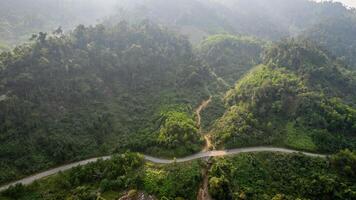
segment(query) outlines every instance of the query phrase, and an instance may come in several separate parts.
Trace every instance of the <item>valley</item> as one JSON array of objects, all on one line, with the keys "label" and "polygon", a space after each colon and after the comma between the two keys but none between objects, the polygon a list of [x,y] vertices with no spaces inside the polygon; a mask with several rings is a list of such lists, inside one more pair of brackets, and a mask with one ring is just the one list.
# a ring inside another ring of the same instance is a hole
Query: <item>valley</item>
[{"label": "valley", "polygon": [[0,200],[237,200],[352,200],[356,198],[356,9],[333,1],[289,0],[37,0],[2,0],[0,7]]}]

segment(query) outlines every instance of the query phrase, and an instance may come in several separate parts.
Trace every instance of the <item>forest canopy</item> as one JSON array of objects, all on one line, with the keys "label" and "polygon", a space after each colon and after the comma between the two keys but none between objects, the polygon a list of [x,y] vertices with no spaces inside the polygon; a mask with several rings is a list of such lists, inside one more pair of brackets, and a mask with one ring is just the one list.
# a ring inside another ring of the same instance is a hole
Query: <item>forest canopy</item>
[{"label": "forest canopy", "polygon": [[[29,185],[15,185],[0,194],[0,200],[57,199],[79,200],[194,199],[240,199],[271,199],[275,200],[304,199],[355,199],[356,101],[356,10],[337,2],[301,0],[117,0],[1,0],[0,5],[0,186],[18,180],[37,173],[41,171],[52,172],[82,163],[90,163],[41,179],[40,174],[31,178],[37,180]],[[272,149],[285,153],[260,152]],[[213,157],[227,154],[235,154],[230,157]]]}]

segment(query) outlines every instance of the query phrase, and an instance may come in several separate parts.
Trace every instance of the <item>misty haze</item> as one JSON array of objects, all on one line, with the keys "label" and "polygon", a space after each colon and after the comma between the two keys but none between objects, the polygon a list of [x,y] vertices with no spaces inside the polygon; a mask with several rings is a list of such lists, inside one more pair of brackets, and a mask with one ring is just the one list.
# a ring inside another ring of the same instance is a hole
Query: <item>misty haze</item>
[{"label": "misty haze", "polygon": [[0,0],[0,200],[248,200],[356,200],[356,0],[327,1],[313,0]]}]

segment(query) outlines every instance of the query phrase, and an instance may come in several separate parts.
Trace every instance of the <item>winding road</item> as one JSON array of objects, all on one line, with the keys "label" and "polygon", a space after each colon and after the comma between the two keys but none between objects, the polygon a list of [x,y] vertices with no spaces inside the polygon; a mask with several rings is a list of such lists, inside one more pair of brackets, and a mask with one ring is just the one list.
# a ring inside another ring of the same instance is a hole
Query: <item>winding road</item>
[{"label": "winding road", "polygon": [[[317,157],[326,157],[326,155],[303,152],[285,148],[266,147],[260,146],[262,147],[254,147],[242,148],[227,150],[214,151],[202,152],[189,156],[182,158],[175,159],[171,160],[158,158],[146,155],[144,155],[144,159],[147,161],[158,164],[168,164],[176,162],[178,163],[190,161],[203,158],[216,157],[235,155],[243,153],[256,152],[270,152],[293,153],[301,153],[308,156]],[[101,159],[106,160],[111,158],[111,156],[106,156],[104,157],[99,157],[85,160],[73,163],[59,167],[37,174],[17,181],[0,187],[0,191],[6,190],[9,187],[13,185],[20,184],[27,185],[32,183],[37,180],[44,178],[48,176],[56,174],[62,171],[65,171],[75,167],[85,165],[90,163],[95,162]]]},{"label": "winding road", "polygon": [[[204,137],[206,141],[206,146],[202,152],[185,157],[171,160],[167,159],[158,158],[147,155],[143,155],[145,160],[153,163],[160,164],[168,164],[176,162],[179,163],[191,161],[199,159],[206,158],[226,156],[235,155],[243,153],[256,152],[270,152],[293,153],[301,153],[308,156],[317,157],[326,157],[326,155],[309,153],[285,148],[267,147],[266,146],[254,147],[240,148],[228,150],[218,150],[208,151],[210,141],[207,135],[202,134],[201,122],[201,118],[200,114],[202,110],[208,106],[212,99],[212,96],[207,100],[202,102],[200,106],[196,109],[197,121],[197,125],[199,128],[201,133]],[[4,185],[0,187],[0,192],[5,190],[11,186],[18,184],[28,185],[32,183],[37,180],[71,169],[75,167],[86,165],[90,163],[95,162],[99,160],[106,160],[111,158],[113,156],[104,156],[85,160],[65,165],[42,172],[14,182]],[[206,187],[205,190],[206,193]]]}]

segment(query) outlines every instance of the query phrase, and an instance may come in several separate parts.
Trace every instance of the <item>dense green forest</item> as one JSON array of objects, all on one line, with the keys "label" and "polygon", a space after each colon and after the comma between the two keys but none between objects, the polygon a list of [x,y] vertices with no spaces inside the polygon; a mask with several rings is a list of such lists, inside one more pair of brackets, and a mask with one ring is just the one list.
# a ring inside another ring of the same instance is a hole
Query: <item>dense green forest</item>
[{"label": "dense green forest", "polygon": [[26,0],[3,0],[0,4],[0,51],[9,50],[15,45],[26,41],[34,32],[46,32],[51,31],[60,26],[67,31],[79,24],[93,25],[102,22],[115,25],[118,21],[125,20],[135,23],[148,19],[157,23],[163,24],[171,29],[188,36],[193,43],[197,44],[210,35],[224,33],[248,35],[269,40],[278,40],[282,38],[294,36],[305,37],[315,41],[349,64],[351,68],[355,68],[354,62],[355,44],[353,37],[356,31],[355,26],[356,14],[355,9],[347,9],[341,3],[331,2],[318,3],[308,0],[262,0],[177,0],[173,1],[155,0],[123,0],[119,1],[109,0],[102,1],[96,0],[85,1],[81,0],[36,0],[32,1]]},{"label": "dense green forest", "polygon": [[108,23],[124,19],[135,22],[145,19],[149,19],[157,23],[161,23],[182,34],[187,35],[194,44],[197,44],[205,38],[211,35],[228,33],[235,34],[248,35],[274,41],[287,37],[304,37],[314,41],[323,46],[355,69],[354,61],[355,49],[354,35],[356,34],[356,13],[355,9],[347,9],[341,3],[328,1],[318,3],[308,0],[213,0],[209,1],[203,0],[179,0],[175,1],[153,0],[144,1],[142,0],[136,0],[126,4],[118,5],[122,8],[115,14],[107,20]]},{"label": "dense green forest", "polygon": [[262,59],[261,58],[264,46],[263,42],[256,39],[247,37],[230,35],[225,34],[223,35],[214,35],[209,37],[201,42],[199,46],[197,51],[203,61],[204,61],[209,65],[213,72],[219,78],[226,82],[227,85],[232,85],[244,75],[249,70],[256,65],[261,63]]},{"label": "dense green forest", "polygon": [[289,40],[271,46],[265,54],[263,64],[255,67],[236,84],[235,88],[228,91],[224,98],[228,110],[221,118],[217,120],[213,128],[214,143],[218,146],[224,146],[228,148],[255,145],[271,145],[286,146],[311,151],[334,152],[344,148],[356,149],[356,118],[355,99],[356,77],[342,65],[309,41]]},{"label": "dense green forest", "polygon": [[214,163],[209,172],[209,189],[212,195],[216,199],[231,199],[246,200],[244,199],[275,200],[310,199],[311,200],[323,199],[327,200],[346,199],[352,199],[356,198],[355,171],[355,166],[356,156],[355,152],[343,151],[332,156],[326,160],[319,158],[311,158],[297,154],[290,155],[284,154],[258,153],[260,154],[244,154],[236,156],[232,158],[218,158],[213,161]]},{"label": "dense green forest", "polygon": [[[208,173],[208,184],[211,195],[216,199],[271,199],[278,200],[301,199],[354,199],[356,195],[355,175],[356,171],[356,153],[346,150],[338,153],[328,158],[311,158],[300,154],[260,153],[243,154],[227,158],[217,158],[212,160],[212,165]],[[36,182],[28,186],[17,185],[0,194],[0,200],[16,199],[20,200],[53,199],[93,200],[98,199],[113,200],[124,196],[128,199],[136,200],[139,194],[153,195],[155,199],[196,199],[198,189],[203,177],[200,171],[206,166],[202,161],[196,161],[185,163],[175,163],[167,165],[158,165],[143,161],[143,156],[133,153],[127,153],[120,155],[116,155],[111,160],[100,161],[76,168]]]},{"label": "dense green forest", "polygon": [[27,187],[19,185],[11,188],[0,195],[0,200],[15,199],[28,199],[35,200],[39,199],[46,200],[60,199],[83,200],[93,200],[98,199],[114,200],[128,193],[133,199],[140,191],[144,191],[161,199],[187,199],[191,200],[196,199],[198,188],[202,178],[200,173],[201,165],[198,161],[182,164],[173,164],[161,166],[149,163],[145,163],[141,155],[133,153],[127,153],[122,155],[118,155],[109,160],[101,161],[84,166],[75,168],[71,170],[35,183]]},{"label": "dense green forest", "polygon": [[[0,186],[4,184],[53,167],[89,158],[116,154],[112,159],[103,160],[56,174],[27,186],[18,185],[0,193],[0,199],[65,199],[74,200],[143,199],[197,199],[206,183],[210,194],[214,199],[302,199],[355,199],[356,131],[356,10],[344,7],[341,3],[303,0],[126,0],[119,1],[78,0],[2,0],[0,4]],[[300,154],[264,153],[247,153],[226,158],[198,159],[186,163],[156,164],[146,162],[142,154],[162,158],[175,159],[214,149],[227,150],[251,146],[271,146],[331,155],[326,158],[312,158]]]},{"label": "dense green forest", "polygon": [[0,183],[9,180],[23,174],[28,174],[61,163],[96,155],[124,151],[129,149],[164,156],[182,156],[201,150],[202,143],[195,122],[193,111],[203,98],[208,98],[210,88],[215,89],[214,80],[207,68],[194,56],[192,48],[187,40],[148,22],[133,27],[123,22],[112,28],[102,26],[90,27],[79,26],[68,36],[59,32],[54,35],[39,33],[31,44],[17,47],[12,52],[2,53],[0,57],[0,92],[1,96],[0,109],[2,114],[0,118],[1,142],[0,146],[1,164]]}]

